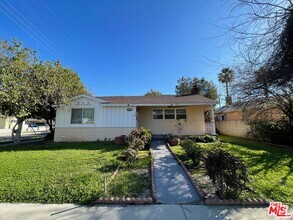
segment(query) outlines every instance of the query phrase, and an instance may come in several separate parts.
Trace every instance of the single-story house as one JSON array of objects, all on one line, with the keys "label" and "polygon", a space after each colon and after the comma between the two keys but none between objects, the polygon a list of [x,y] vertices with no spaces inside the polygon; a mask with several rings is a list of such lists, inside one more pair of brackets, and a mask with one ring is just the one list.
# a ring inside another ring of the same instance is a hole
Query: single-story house
[{"label": "single-story house", "polygon": [[217,102],[200,95],[192,94],[180,96],[174,95],[150,96],[115,96],[95,97],[84,95],[77,96],[69,100],[69,102],[57,108],[54,141],[58,142],[67,141],[92,141],[108,139],[113,139],[118,136],[123,135],[128,135],[132,129],[140,127],[145,127],[151,130],[152,134],[171,134],[178,135],[178,122],[180,122],[182,130],[181,135],[201,135],[207,133],[215,133],[215,125],[213,120],[209,123],[205,123],[204,112],[209,109],[213,111],[213,107]]},{"label": "single-story house", "polygon": [[233,104],[230,105],[221,107],[215,110],[216,120],[217,121],[242,121],[243,119],[242,112],[241,108]]},{"label": "single-story house", "polygon": [[241,108],[237,105],[236,104],[232,104],[230,105],[221,107],[215,110],[215,114],[216,128],[218,133],[232,136],[241,137],[246,137],[246,136],[249,131],[249,126],[243,121],[243,117]]},{"label": "single-story house", "polygon": [[[245,122],[243,114],[243,110],[240,104],[239,103],[235,103],[230,105],[221,107],[215,110],[215,114],[216,128],[218,133],[232,136],[241,137],[247,137],[248,134],[250,130],[250,126]],[[277,120],[282,118],[282,114],[279,110],[275,109],[266,109],[266,112],[269,113],[269,118],[272,120]]]}]

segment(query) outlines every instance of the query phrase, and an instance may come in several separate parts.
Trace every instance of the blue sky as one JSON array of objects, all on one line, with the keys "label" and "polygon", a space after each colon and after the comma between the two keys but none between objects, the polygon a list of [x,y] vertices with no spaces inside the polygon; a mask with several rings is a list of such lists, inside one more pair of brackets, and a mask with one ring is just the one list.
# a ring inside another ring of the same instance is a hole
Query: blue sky
[{"label": "blue sky", "polygon": [[214,81],[218,86],[217,75],[223,66],[211,61],[230,64],[232,53],[227,43],[228,39],[224,36],[218,37],[223,32],[214,25],[225,25],[226,20],[221,18],[229,15],[229,4],[224,5],[222,0],[122,0],[35,0],[0,0],[0,38],[7,39],[14,37],[24,42],[25,46],[36,49],[42,60],[60,60],[65,65],[78,72],[82,80],[90,91],[97,95],[142,95],[151,89],[159,90],[164,94],[173,94],[177,81],[181,76],[205,78]]}]

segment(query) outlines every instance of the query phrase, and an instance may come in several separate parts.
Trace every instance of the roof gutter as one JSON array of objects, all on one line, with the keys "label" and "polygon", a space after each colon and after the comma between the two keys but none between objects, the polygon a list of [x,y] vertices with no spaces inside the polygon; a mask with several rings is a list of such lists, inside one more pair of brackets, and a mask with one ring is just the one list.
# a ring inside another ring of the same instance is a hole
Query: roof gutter
[{"label": "roof gutter", "polygon": [[174,107],[191,106],[208,106],[218,104],[213,102],[209,102],[207,103],[188,103],[172,104],[173,103],[167,104],[150,104],[146,103],[138,104],[121,104],[101,103],[102,106],[109,107],[139,107],[137,106],[141,107],[154,106],[154,107],[157,106]]}]

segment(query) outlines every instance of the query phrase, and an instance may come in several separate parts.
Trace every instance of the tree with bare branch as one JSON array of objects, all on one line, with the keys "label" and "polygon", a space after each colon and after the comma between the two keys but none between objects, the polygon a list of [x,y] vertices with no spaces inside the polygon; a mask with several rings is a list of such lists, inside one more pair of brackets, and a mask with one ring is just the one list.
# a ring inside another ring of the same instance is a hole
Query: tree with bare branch
[{"label": "tree with bare branch", "polygon": [[[238,56],[242,59],[238,59],[235,69],[237,73],[235,86],[234,89],[243,106],[245,119],[249,122],[254,121],[262,121],[275,120],[274,122],[282,124],[285,133],[292,137],[293,135],[293,2],[289,0],[238,0],[238,3],[232,8],[233,20],[232,25],[228,28],[238,46]],[[272,115],[277,112],[280,114],[277,118]],[[241,14],[236,13],[241,10]]]}]

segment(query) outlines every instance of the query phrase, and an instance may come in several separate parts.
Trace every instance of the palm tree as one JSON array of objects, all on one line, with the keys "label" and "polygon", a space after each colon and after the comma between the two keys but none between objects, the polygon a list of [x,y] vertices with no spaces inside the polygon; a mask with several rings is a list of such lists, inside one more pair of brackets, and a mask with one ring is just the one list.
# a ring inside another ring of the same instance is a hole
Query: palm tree
[{"label": "palm tree", "polygon": [[232,69],[228,68],[223,68],[221,72],[221,73],[218,74],[218,79],[221,83],[225,83],[226,85],[226,96],[229,97],[229,91],[228,87],[229,83],[231,83],[233,81],[234,77],[234,71]]}]

